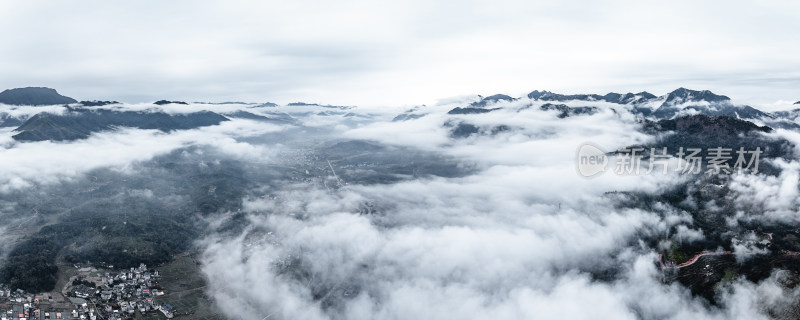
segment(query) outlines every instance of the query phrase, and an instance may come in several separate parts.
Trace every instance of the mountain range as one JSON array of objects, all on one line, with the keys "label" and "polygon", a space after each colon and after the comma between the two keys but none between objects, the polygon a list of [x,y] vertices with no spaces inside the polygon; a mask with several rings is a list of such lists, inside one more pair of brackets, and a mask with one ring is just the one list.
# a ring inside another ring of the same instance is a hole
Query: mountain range
[{"label": "mountain range", "polygon": [[[594,94],[574,94],[568,95],[536,90],[529,93],[526,97],[534,101],[553,102],[604,102],[622,105],[630,106],[633,112],[645,116],[661,119],[668,119],[683,115],[696,114],[702,114],[714,116],[723,115],[746,119],[773,118],[771,114],[764,112],[750,106],[734,104],[728,96],[719,95],[707,90],[694,90],[683,88],[679,88],[662,96],[657,96],[648,92],[630,93],[608,93],[604,95]],[[495,104],[499,101],[513,101],[514,99],[506,95],[492,95],[469,105],[468,108],[483,108]],[[485,113],[486,111],[473,110],[468,113]],[[464,113],[464,107],[452,113]]]},{"label": "mountain range", "polygon": [[219,124],[224,121],[228,121],[227,117],[208,111],[204,111],[186,114],[169,114],[162,112],[147,112],[100,110],[92,110],[76,108],[69,108],[67,112],[62,114],[41,113],[34,115],[13,131],[18,132],[12,137],[18,141],[68,141],[84,139],[95,132],[111,130],[116,127],[130,127],[142,129],[154,129],[164,131],[182,130]]},{"label": "mountain range", "polygon": [[[613,108],[624,109],[640,117],[654,121],[667,120],[694,115],[723,116],[754,121],[778,128],[800,128],[794,120],[800,117],[800,108],[788,111],[764,112],[750,106],[734,104],[728,96],[716,94],[710,91],[679,88],[662,96],[657,96],[648,92],[593,94],[564,94],[535,90],[523,97],[516,98],[503,94],[492,95],[451,109],[448,114],[453,116],[480,115],[507,108],[517,108],[517,112],[533,107],[543,111],[555,111],[558,118],[592,114],[598,112],[598,103],[610,104]],[[18,141],[70,141],[86,138],[94,132],[107,131],[119,127],[128,127],[166,131],[190,129],[204,126],[215,125],[228,120],[225,115],[204,109],[193,112],[175,114],[161,111],[157,108],[172,105],[189,105],[181,101],[160,100],[153,103],[155,109],[146,111],[131,111],[107,107],[122,104],[116,101],[81,101],[61,95],[54,89],[39,87],[8,89],[0,93],[0,103],[13,106],[65,105],[67,112],[57,113],[45,111],[31,115],[16,115],[0,110],[0,127],[16,127],[13,138]],[[279,113],[269,117],[241,111],[226,116],[262,121],[292,122],[291,116]],[[457,131],[453,133],[453,137],[465,137],[481,131],[478,127],[463,121],[449,121],[445,126]],[[288,104],[292,109],[302,107],[299,115],[311,114],[315,108],[345,110],[350,107],[342,107],[296,102]],[[416,108],[394,117],[394,121],[405,121],[423,117],[427,114]],[[342,112],[321,111],[315,113],[322,116],[337,115]],[[497,133],[507,130],[507,125],[500,128],[491,128],[487,132]],[[258,106],[276,107],[271,102]],[[528,102],[522,102],[521,108],[517,101],[527,98]]]}]

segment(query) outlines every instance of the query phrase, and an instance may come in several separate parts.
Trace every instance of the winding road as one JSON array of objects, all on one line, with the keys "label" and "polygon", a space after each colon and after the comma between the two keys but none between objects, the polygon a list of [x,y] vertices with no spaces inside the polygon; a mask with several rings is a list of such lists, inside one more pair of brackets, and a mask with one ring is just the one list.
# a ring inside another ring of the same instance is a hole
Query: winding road
[{"label": "winding road", "polygon": [[722,251],[720,252],[705,252],[698,254],[697,254],[687,261],[676,266],[679,268],[686,267],[691,265],[698,261],[700,257],[706,256],[710,256],[725,255],[732,254],[732,252],[730,251]]}]

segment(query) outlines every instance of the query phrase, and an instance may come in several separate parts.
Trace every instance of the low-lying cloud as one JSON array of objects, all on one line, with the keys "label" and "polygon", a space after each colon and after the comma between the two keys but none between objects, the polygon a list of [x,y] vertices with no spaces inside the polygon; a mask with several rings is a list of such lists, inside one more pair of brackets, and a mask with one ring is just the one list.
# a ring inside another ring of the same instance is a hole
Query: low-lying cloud
[{"label": "low-lying cloud", "polygon": [[[106,168],[132,174],[144,168],[134,165],[183,148],[202,146],[215,152],[204,161],[234,160],[242,163],[249,187],[234,210],[209,213],[206,233],[196,241],[208,292],[220,312],[230,319],[595,319],[758,319],[780,310],[797,292],[780,285],[787,275],[779,271],[756,283],[735,276],[720,286],[720,300],[712,304],[679,283],[666,281],[657,264],[659,254],[675,243],[689,244],[708,241],[707,227],[697,225],[691,214],[658,198],[666,191],[692,183],[692,177],[677,174],[617,175],[610,171],[590,180],[579,175],[575,166],[576,149],[588,141],[610,150],[653,142],[653,137],[641,131],[641,121],[622,106],[597,102],[597,113],[559,118],[557,113],[538,109],[542,103],[525,98],[492,106],[501,109],[477,115],[450,115],[447,110],[467,104],[465,99],[417,109],[418,119],[391,122],[395,111],[290,106],[249,108],[240,104],[224,106],[225,112],[247,110],[259,113],[278,112],[292,116],[294,121],[281,124],[237,118],[219,125],[167,133],[150,130],[124,129],[93,134],[89,139],[63,143],[49,142],[17,143],[9,129],[0,133],[0,195],[77,179],[95,169]],[[734,201],[741,214],[731,220],[746,220],[747,206],[763,208],[763,221],[785,221],[795,218],[799,164],[792,160],[772,160],[781,171],[776,175],[746,175],[732,178],[727,185],[739,198]],[[429,158],[409,156],[412,163],[443,159],[441,165],[452,165],[459,174],[392,171],[399,164],[368,157],[388,146],[415,155],[436,155]],[[740,262],[764,252],[757,244],[762,238],[739,238],[733,245]],[[393,180],[347,180],[343,172],[375,173],[375,166],[384,166]],[[460,121],[487,129],[462,139],[451,136],[450,121]],[[367,141],[363,150],[344,150],[331,162],[330,149],[350,140]],[[132,197],[160,197],[144,187],[125,191]],[[700,208],[713,213],[721,211],[722,204],[706,202]],[[177,105],[177,113],[191,110]],[[147,105],[131,107],[144,112]]]}]

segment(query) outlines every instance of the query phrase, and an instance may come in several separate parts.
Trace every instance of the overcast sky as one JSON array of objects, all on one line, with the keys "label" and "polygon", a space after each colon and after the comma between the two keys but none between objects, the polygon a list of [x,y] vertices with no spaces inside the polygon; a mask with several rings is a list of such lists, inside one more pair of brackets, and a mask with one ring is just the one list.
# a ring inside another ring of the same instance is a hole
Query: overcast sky
[{"label": "overcast sky", "polygon": [[443,98],[462,95],[503,93],[521,95],[535,89],[574,93],[646,90],[659,95],[681,86],[711,90],[769,110],[800,99],[800,7],[799,1],[602,1],[372,1],[57,1],[5,0],[0,3],[0,88],[47,86],[78,99],[111,99],[129,102],[143,102],[166,98],[192,101],[313,102],[375,106],[429,104]]}]

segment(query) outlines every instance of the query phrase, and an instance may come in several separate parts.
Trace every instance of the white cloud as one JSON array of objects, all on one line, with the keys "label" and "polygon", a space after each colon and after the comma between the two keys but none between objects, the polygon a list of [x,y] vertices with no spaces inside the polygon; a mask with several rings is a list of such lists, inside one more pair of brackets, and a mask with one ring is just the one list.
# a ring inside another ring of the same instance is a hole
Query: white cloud
[{"label": "white cloud", "polygon": [[769,221],[792,222],[798,219],[798,195],[800,191],[798,187],[800,179],[800,163],[793,160],[789,162],[780,159],[770,162],[781,170],[780,174],[776,176],[770,176],[762,174],[754,175],[735,175],[730,185],[731,190],[736,193],[735,202],[739,210],[737,217],[744,220],[755,219],[765,219]]},{"label": "white cloud", "polygon": [[111,132],[96,133],[86,139],[69,142],[53,142],[49,141],[17,143],[10,137],[17,132],[3,130],[0,134],[0,180],[2,184],[0,192],[6,192],[30,187],[36,184],[51,184],[70,179],[96,168],[109,167],[124,171],[134,162],[145,161],[178,148],[196,144],[213,146],[235,158],[245,158],[252,161],[263,161],[274,155],[277,149],[254,145],[236,140],[236,138],[261,135],[282,130],[282,127],[249,120],[235,120],[224,122],[216,126],[166,133],[154,130],[122,129]]},{"label": "white cloud", "polygon": [[[614,190],[656,194],[687,179],[673,175],[618,176],[609,172],[591,181],[580,177],[574,169],[575,151],[587,138],[609,150],[646,141],[650,138],[637,132],[636,120],[623,112],[610,112],[609,105],[599,104],[599,114],[558,119],[553,114],[538,110],[538,103],[524,99],[496,105],[505,109],[479,115],[444,115],[452,107],[465,104],[461,99],[417,110],[430,115],[410,121],[388,122],[391,112],[375,115],[379,121],[347,125],[332,131],[330,138],[366,139],[393,145],[415,147],[478,165],[479,171],[468,176],[452,178],[426,177],[384,185],[360,185],[356,181],[334,191],[307,182],[260,188],[243,203],[250,227],[237,239],[218,235],[201,241],[205,273],[217,303],[224,310],[241,307],[226,315],[234,319],[275,318],[347,319],[430,319],[453,318],[541,319],[638,318],[691,319],[765,319],[764,310],[777,307],[766,290],[764,298],[748,296],[757,288],[774,287],[774,278],[754,285],[742,280],[733,284],[715,308],[677,283],[663,284],[655,262],[657,249],[646,246],[641,238],[654,237],[689,243],[705,239],[704,230],[693,225],[692,215],[662,203],[653,203],[648,210],[619,207]],[[453,140],[442,125],[453,117],[481,126],[509,125],[511,132]],[[764,194],[789,199],[791,192],[780,192],[784,181],[797,181],[787,169],[781,179],[756,176],[735,179],[735,191],[759,190],[758,184],[778,185]],[[614,272],[614,279],[596,281],[594,272]],[[357,214],[366,202],[376,208],[372,214]],[[516,112],[531,103],[535,107]],[[709,211],[718,205],[708,204]]]},{"label": "white cloud", "polygon": [[[389,145],[408,146],[478,168],[467,176],[449,177],[424,176],[390,184],[361,184],[355,180],[338,189],[324,186],[325,176],[292,181],[251,181],[260,185],[244,198],[245,230],[241,235],[211,233],[198,241],[209,292],[220,309],[231,319],[430,319],[453,318],[480,319],[588,319],[592,318],[757,319],[781,301],[775,285],[777,276],[755,284],[738,279],[721,298],[721,306],[711,307],[678,284],[663,284],[655,262],[657,253],[642,239],[656,235],[656,240],[693,242],[705,239],[704,230],[692,225],[692,215],[660,202],[643,209],[618,206],[626,191],[653,196],[688,179],[674,174],[661,175],[621,176],[608,172],[596,179],[582,179],[575,170],[576,150],[583,142],[592,142],[608,150],[651,141],[638,130],[637,119],[612,104],[596,103],[599,113],[558,119],[552,112],[540,111],[538,102],[526,99],[494,105],[503,109],[480,115],[445,115],[446,111],[473,98],[462,98],[419,109],[429,116],[402,122],[389,122],[398,110],[360,109],[347,110],[369,116],[352,121],[341,115],[310,114],[299,120],[305,127],[275,125],[240,119],[213,126],[169,133],[130,129],[94,134],[89,139],[66,143],[15,143],[7,129],[0,136],[0,177],[6,192],[67,180],[102,166],[124,171],[137,163],[185,146],[209,145],[222,154],[252,165],[289,165],[290,170],[319,169],[283,155],[299,153],[312,159],[318,146],[344,139],[365,139]],[[799,164],[780,160],[774,162],[784,170],[778,178],[763,175],[735,177],[730,188],[739,194],[738,204],[753,203],[777,218],[795,216]],[[452,140],[443,124],[453,118],[484,127],[509,126],[509,131]],[[301,114],[308,110],[287,106],[273,109]],[[169,107],[171,112],[187,112],[198,105]],[[358,214],[366,203],[376,208],[372,214]],[[737,248],[737,254],[753,254],[753,246]],[[148,197],[147,191],[136,189],[129,194]],[[131,110],[145,110],[150,104],[130,106]],[[238,106],[221,106],[221,110],[234,111]],[[705,208],[716,210],[719,205],[709,202]],[[224,221],[211,221],[211,227],[222,226]]]}]

